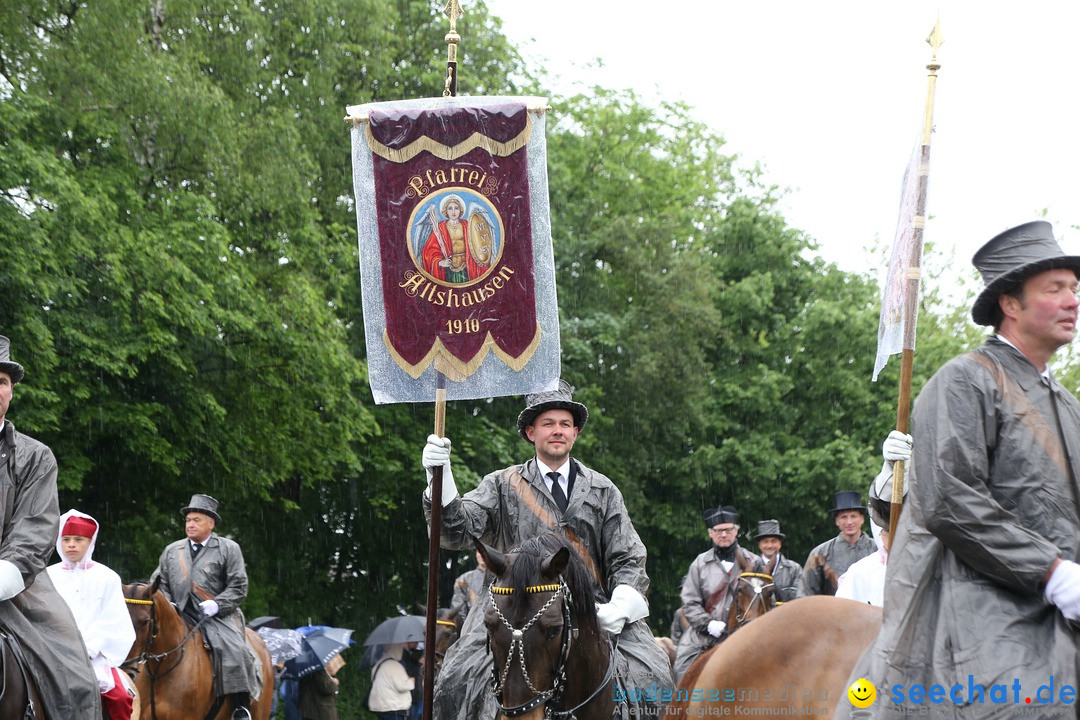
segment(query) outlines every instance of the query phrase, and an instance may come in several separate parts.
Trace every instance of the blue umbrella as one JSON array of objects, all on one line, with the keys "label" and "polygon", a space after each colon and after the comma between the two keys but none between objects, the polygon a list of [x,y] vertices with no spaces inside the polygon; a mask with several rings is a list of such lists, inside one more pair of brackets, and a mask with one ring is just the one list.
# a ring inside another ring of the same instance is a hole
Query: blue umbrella
[{"label": "blue umbrella", "polygon": [[284,678],[302,678],[322,668],[331,660],[349,646],[353,630],[349,629],[328,627],[313,630],[303,637],[302,649],[299,655],[286,661],[284,665]]}]

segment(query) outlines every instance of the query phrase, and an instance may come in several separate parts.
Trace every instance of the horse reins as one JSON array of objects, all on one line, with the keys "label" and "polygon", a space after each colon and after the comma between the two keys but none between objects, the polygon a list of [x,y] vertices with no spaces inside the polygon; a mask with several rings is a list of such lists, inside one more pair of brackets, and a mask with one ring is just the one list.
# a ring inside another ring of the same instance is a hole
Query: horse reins
[{"label": "horse reins", "polygon": [[[746,571],[739,574],[739,579],[740,583],[744,578],[752,578],[766,580],[765,584],[753,586],[754,592],[754,596],[744,611],[741,607],[739,601],[739,593],[736,592],[734,603],[736,621],[740,627],[750,621],[744,619],[759,601],[764,605],[763,591],[771,587],[775,586],[774,579],[771,574]],[[767,606],[764,611],[768,610]]]}]

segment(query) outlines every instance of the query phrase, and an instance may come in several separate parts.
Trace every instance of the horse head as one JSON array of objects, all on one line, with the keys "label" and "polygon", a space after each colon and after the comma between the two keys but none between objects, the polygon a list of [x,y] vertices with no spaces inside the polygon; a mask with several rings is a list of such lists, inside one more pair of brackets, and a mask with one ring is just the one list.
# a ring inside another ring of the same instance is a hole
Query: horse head
[{"label": "horse head", "polygon": [[582,563],[565,544],[561,535],[550,533],[526,542],[506,555],[477,541],[477,547],[495,578],[487,597],[484,620],[488,633],[488,644],[494,660],[492,686],[503,717],[538,719],[542,717],[569,718],[612,717],[613,701],[610,692],[602,692],[611,682],[613,666],[610,641],[598,625],[591,583]]},{"label": "horse head", "polygon": [[155,610],[155,597],[159,584],[159,578],[155,578],[152,582],[137,582],[124,585],[123,592],[127,608],[136,633],[136,639],[124,664],[126,670],[133,674],[138,668],[131,665],[144,662],[157,636],[157,614]]},{"label": "horse head", "polygon": [[772,575],[756,571],[740,552],[738,558],[739,575],[735,588],[735,593],[729,611],[727,623],[727,630],[729,634],[745,624],[776,607],[775,586]]},{"label": "horse head", "polygon": [[461,630],[464,620],[464,605],[460,605],[454,608],[442,608],[437,611],[434,650],[436,661],[435,673],[439,672],[444,657],[450,646],[459,639]]}]

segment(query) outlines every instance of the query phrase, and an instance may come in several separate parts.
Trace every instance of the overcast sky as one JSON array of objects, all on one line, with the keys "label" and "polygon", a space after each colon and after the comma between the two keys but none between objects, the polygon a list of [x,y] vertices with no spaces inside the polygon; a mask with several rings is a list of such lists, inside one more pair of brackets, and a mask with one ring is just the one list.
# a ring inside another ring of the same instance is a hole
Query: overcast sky
[{"label": "overcast sky", "polygon": [[[552,92],[566,93],[594,83],[613,89],[632,88],[644,97],[686,101],[747,165],[760,161],[770,182],[792,189],[783,207],[789,223],[816,238],[825,257],[847,269],[874,271],[874,259],[860,251],[880,240],[890,244],[894,235],[904,168],[921,132],[927,95],[928,36],[939,16],[945,41],[940,49],[930,170],[926,239],[953,253],[963,267],[978,247],[1000,230],[1047,214],[1067,252],[1080,254],[1080,142],[1077,136],[1076,87],[1080,61],[1080,4],[1064,2],[787,2],[699,0],[486,0],[492,14],[504,20],[504,31],[528,59],[560,76],[552,82]],[[463,26],[462,87],[467,93],[468,35]]]}]

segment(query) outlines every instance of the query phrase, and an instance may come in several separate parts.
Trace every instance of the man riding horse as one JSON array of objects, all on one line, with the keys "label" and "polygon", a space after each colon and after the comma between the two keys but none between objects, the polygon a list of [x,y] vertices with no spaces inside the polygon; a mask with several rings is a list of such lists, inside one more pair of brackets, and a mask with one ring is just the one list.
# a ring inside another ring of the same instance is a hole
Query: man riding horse
[{"label": "man riding horse", "polygon": [[681,638],[674,663],[675,677],[679,679],[696,658],[737,628],[726,628],[726,622],[742,571],[761,572],[763,564],[760,558],[737,544],[738,514],[734,507],[726,506],[708,510],[703,518],[714,546],[697,556],[691,564],[681,589],[682,611],[689,624]]},{"label": "man riding horse", "polygon": [[[613,481],[570,457],[571,449],[589,414],[586,406],[572,399],[572,388],[561,380],[557,390],[530,395],[517,423],[519,435],[535,447],[535,456],[527,462],[488,474],[475,489],[460,497],[450,470],[450,440],[430,435],[421,460],[431,482],[431,467],[443,467],[442,513],[442,546],[453,549],[473,549],[473,537],[502,552],[551,530],[562,533],[590,572],[600,625],[616,638],[617,666],[624,688],[643,697],[636,717],[659,714],[659,694],[673,685],[669,661],[655,641],[645,621],[649,607],[644,595],[650,583],[645,570],[646,551],[629,517],[620,491]],[[495,717],[496,703],[489,684],[493,658],[484,651],[487,635],[483,621],[490,597],[486,592],[466,619],[461,636],[446,655],[434,696],[433,717],[439,720]],[[430,486],[423,499],[426,512],[430,513]]]},{"label": "man riding horse", "polygon": [[246,597],[248,583],[243,556],[239,544],[212,531],[221,520],[216,499],[204,494],[195,494],[181,512],[185,517],[186,538],[170,544],[162,553],[154,577],[160,577],[160,589],[189,623],[198,624],[205,640],[211,646],[215,678],[214,693],[220,699],[230,695],[234,711],[231,720],[251,720],[250,696],[259,687],[254,666],[247,649],[245,635],[245,621],[240,606]]},{"label": "man riding horse", "polygon": [[101,704],[95,675],[71,611],[44,570],[53,550],[60,515],[57,494],[57,464],[50,447],[17,431],[11,421],[5,419],[15,385],[24,378],[24,366],[10,360],[8,338],[0,336],[0,503],[3,524],[0,530],[0,627],[20,643],[30,672],[41,694],[46,717],[58,719],[101,720]]}]

